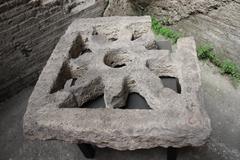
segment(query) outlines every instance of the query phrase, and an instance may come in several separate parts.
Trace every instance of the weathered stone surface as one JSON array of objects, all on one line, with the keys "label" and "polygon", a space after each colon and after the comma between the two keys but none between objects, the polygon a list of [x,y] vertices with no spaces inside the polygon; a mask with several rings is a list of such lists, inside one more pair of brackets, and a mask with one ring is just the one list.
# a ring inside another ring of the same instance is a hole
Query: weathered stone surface
[{"label": "weathered stone surface", "polygon": [[188,0],[154,0],[146,9],[146,13],[154,15],[158,17],[159,18],[167,18],[171,21],[178,21],[184,18],[188,17],[193,14],[200,13],[206,14],[207,13],[211,10],[216,9],[221,6],[223,6],[234,0],[202,0],[198,1]]},{"label": "weathered stone surface", "polygon": [[224,55],[224,57],[230,58],[237,63],[240,64],[240,53],[239,55],[240,47],[240,9],[240,3],[232,2],[225,6],[217,9],[210,12],[206,15],[200,15],[202,14],[192,16],[177,23],[172,27],[181,32],[185,35],[189,36],[190,35],[194,36],[199,44],[209,42],[214,45],[217,53]]},{"label": "weathered stone surface", "polygon": [[[182,19],[188,17],[193,14],[198,13],[208,13],[209,11],[225,5],[236,0],[203,0],[199,1],[185,0],[152,0],[148,1],[128,0],[110,0],[109,5],[105,11],[105,16],[128,15],[148,14],[153,15],[159,17],[157,18],[165,19],[171,23]],[[125,7],[120,7],[123,6]]]},{"label": "weathered stone surface", "polygon": [[[240,129],[240,123],[239,119],[240,115],[240,99],[239,101],[240,93],[240,87],[237,91],[232,85],[230,81],[226,77],[219,74],[218,69],[207,63],[203,62],[201,66],[203,91],[205,99],[205,107],[210,118],[213,130],[207,144],[200,147],[189,147],[181,149],[178,149],[178,160],[240,160],[240,144],[236,141],[239,137]],[[32,92],[32,88],[28,88],[23,91],[12,98],[0,104],[0,149],[1,147],[0,154],[2,159],[24,160],[33,159],[39,159],[64,160],[68,159],[75,160],[84,159],[81,152],[77,146],[60,141],[29,141],[31,140],[24,141],[22,133],[22,120],[27,104],[28,99]],[[166,160],[166,150],[161,148],[131,151],[119,151],[105,148],[101,149],[96,148],[96,160],[112,160],[112,156],[116,160],[121,160],[125,159],[132,160]]]},{"label": "weathered stone surface", "polygon": [[135,15],[144,14],[151,15],[155,16],[161,20],[166,24],[174,24],[174,28],[182,32],[187,36],[194,36],[198,43],[209,42],[215,46],[217,53],[221,54],[227,57],[240,64],[239,43],[240,43],[239,30],[240,26],[239,21],[240,17],[239,13],[240,7],[240,0],[203,0],[199,1],[185,0],[160,0],[144,1],[130,0],[128,1],[122,1],[121,5],[127,3],[130,8],[125,8],[125,12],[120,12],[123,14],[119,14],[120,9],[117,6],[119,1],[114,1],[110,2],[108,8],[104,11],[108,13],[104,16],[115,15],[132,15],[129,10],[135,10]]},{"label": "weathered stone surface", "polygon": [[203,91],[205,106],[206,111],[211,119],[212,129],[211,135],[206,145],[199,147],[190,147],[179,149],[178,156],[178,160],[216,160],[214,159],[223,160],[240,160],[240,144],[238,140],[240,131],[240,123],[239,119],[240,115],[240,99],[239,101],[240,93],[240,87],[236,88],[233,86],[231,81],[229,81],[228,77],[223,76],[219,73],[219,69],[213,65],[202,61],[200,65],[201,69]]},{"label": "weathered stone surface", "polygon": [[[108,147],[120,150],[133,150],[143,148],[151,148],[159,146],[167,147],[200,146],[205,142],[211,132],[210,120],[202,107],[200,71],[196,55],[196,50],[194,38],[183,38],[178,41],[176,50],[172,53],[167,50],[161,50],[157,47],[149,47],[157,44],[151,29],[151,21],[150,17],[108,17],[110,18],[80,19],[73,22],[58,43],[40,76],[33,92],[30,98],[28,107],[24,119],[24,130],[25,136],[31,139],[57,139],[76,143],[83,142],[92,143],[100,147]],[[147,110],[134,109],[136,110],[120,109],[125,105],[127,95],[134,92],[143,96],[151,109]],[[177,77],[181,85],[181,92],[178,93],[164,86],[160,78],[162,76]],[[82,104],[104,94],[106,108],[96,109],[83,108]]]},{"label": "weathered stone surface", "polygon": [[127,15],[132,16],[137,15],[137,11],[135,10],[133,4],[129,1],[131,0],[122,0],[118,1],[114,0],[109,0],[109,3],[104,13],[104,16],[112,16],[116,15],[121,16],[125,16]]}]

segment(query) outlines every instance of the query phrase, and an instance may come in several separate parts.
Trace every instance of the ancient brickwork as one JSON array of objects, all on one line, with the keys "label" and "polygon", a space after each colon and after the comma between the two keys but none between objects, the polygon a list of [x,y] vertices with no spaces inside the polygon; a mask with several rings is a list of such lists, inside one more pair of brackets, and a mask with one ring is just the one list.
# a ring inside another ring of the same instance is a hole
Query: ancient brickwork
[{"label": "ancient brickwork", "polygon": [[0,3],[0,76],[0,101],[10,96],[36,81],[38,77],[39,73],[42,69],[59,39],[59,38],[64,32],[67,27],[75,17],[92,17],[101,16],[105,8],[106,2],[103,0],[94,1],[96,0],[84,1],[78,2],[77,0],[72,3],[64,3],[64,1],[50,1],[42,0],[44,1],[16,0],[1,0]]}]

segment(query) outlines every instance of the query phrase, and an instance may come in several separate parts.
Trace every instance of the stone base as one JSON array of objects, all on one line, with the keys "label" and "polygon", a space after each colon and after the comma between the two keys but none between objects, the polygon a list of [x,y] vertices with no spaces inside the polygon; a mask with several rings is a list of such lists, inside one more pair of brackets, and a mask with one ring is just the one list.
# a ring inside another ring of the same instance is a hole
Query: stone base
[{"label": "stone base", "polygon": [[[57,139],[75,143],[91,143],[101,147],[108,147],[120,150],[133,150],[145,148],[152,148],[160,146],[167,147],[199,146],[204,144],[209,135],[211,130],[210,121],[202,106],[201,83],[200,70],[197,59],[195,42],[193,38],[183,38],[178,41],[177,46],[177,50],[172,52],[160,48],[151,30],[151,19],[148,17],[118,17],[87,19],[79,19],[73,22],[60,40],[52,54],[40,77],[30,98],[28,107],[24,119],[24,128],[25,136],[31,139],[40,139],[44,140],[53,139]],[[132,93],[136,93],[144,97],[150,109],[124,109],[128,95]],[[102,95],[104,95],[105,107],[94,109],[87,108],[86,103]],[[177,92],[165,86],[161,77],[175,77],[179,82]]]}]

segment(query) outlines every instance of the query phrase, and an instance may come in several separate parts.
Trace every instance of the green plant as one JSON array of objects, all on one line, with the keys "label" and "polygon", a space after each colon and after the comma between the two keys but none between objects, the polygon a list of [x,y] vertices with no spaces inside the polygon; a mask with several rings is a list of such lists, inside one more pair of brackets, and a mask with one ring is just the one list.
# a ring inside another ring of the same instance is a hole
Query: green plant
[{"label": "green plant", "polygon": [[221,59],[219,57],[218,58],[214,52],[214,47],[213,49],[212,45],[208,44],[205,44],[201,45],[201,46],[197,48],[197,54],[199,59],[203,60],[207,60],[207,59],[213,63],[215,65],[219,67],[221,67]]},{"label": "green plant", "polygon": [[223,61],[221,69],[222,69],[223,73],[229,74],[233,77],[239,79],[240,79],[240,70],[237,65],[233,62],[230,60],[228,59]]},{"label": "green plant", "polygon": [[222,73],[230,75],[234,85],[235,87],[237,84],[237,87],[240,83],[240,70],[238,66],[233,62],[230,60],[229,59],[225,60],[222,64],[222,68],[221,66]]},{"label": "green plant", "polygon": [[213,52],[213,47],[212,46],[208,44],[206,44],[199,46],[197,49],[197,54],[199,59],[203,59],[204,60],[209,58],[210,54],[213,54],[210,52]]},{"label": "green plant", "polygon": [[[237,84],[240,84],[240,69],[235,63],[228,59],[227,60],[223,60],[219,57],[217,55],[214,51],[214,47],[212,45],[208,44],[202,44],[204,45],[200,45],[197,49],[197,55],[200,60],[208,60],[216,66],[220,68],[223,74],[225,74],[230,75],[234,83],[237,82]],[[181,33],[175,31],[163,25],[165,24],[169,21],[168,19],[159,21],[154,17],[152,17],[152,28],[153,32],[157,35],[161,35],[169,39],[174,43],[176,43],[179,38],[181,37]]]},{"label": "green plant", "polygon": [[156,19],[157,18],[152,17],[152,29],[155,34],[159,35],[160,34],[160,30],[162,27],[161,23]]},{"label": "green plant", "polygon": [[204,45],[200,45],[197,49],[197,54],[199,59],[202,60],[208,60],[214,64],[216,66],[220,68],[222,73],[225,74],[230,75],[234,82],[240,82],[240,70],[238,66],[232,61],[228,59],[227,60],[223,60],[218,57],[214,51],[214,49],[212,45],[206,44],[202,44]]},{"label": "green plant", "polygon": [[[208,60],[216,66],[220,68],[223,74],[225,74],[230,75],[233,80],[234,84],[236,81],[239,85],[240,81],[240,69],[235,63],[228,59],[227,60],[223,60],[219,57],[217,55],[214,51],[214,47],[212,45],[208,44],[202,44],[204,45],[200,45],[197,49],[197,55],[200,60]],[[165,24],[169,21],[168,19],[159,21],[154,17],[152,17],[152,28],[153,32],[157,35],[161,35],[171,40],[173,42],[171,43],[176,43],[179,38],[181,37],[181,33],[175,31],[163,25]]]},{"label": "green plant", "polygon": [[163,26],[161,22],[160,22],[154,17],[152,17],[152,28],[153,32],[157,35],[161,35],[165,37],[166,38],[170,39],[173,43],[176,43],[177,41],[181,36],[181,34],[180,33],[173,30],[167,27]]},{"label": "green plant", "polygon": [[221,67],[221,63],[222,63],[220,58],[216,56],[217,55],[213,52],[212,51],[209,57],[209,60],[215,65],[218,67]]}]

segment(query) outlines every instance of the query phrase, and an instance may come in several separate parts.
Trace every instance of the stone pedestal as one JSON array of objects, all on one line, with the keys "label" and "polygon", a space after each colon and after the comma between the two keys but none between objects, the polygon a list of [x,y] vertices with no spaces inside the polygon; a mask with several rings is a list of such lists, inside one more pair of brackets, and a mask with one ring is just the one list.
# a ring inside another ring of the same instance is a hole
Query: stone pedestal
[{"label": "stone pedestal", "polygon": [[[202,103],[200,70],[197,59],[195,41],[191,37],[179,39],[177,43],[177,49],[172,52],[160,48],[151,30],[151,17],[117,17],[86,19],[78,19],[73,22],[58,43],[41,74],[29,101],[27,111],[24,117],[24,133],[27,138],[44,140],[55,139],[76,143],[89,143],[101,147],[107,147],[119,150],[133,150],[160,146],[165,147],[199,146],[205,143],[211,131],[210,120],[203,108]],[[127,98],[130,93],[136,93],[144,97],[150,109],[125,109]],[[103,95],[105,104],[96,108],[88,108],[87,103],[99,97]],[[163,83],[163,77],[175,78],[177,91],[173,90]]]}]

